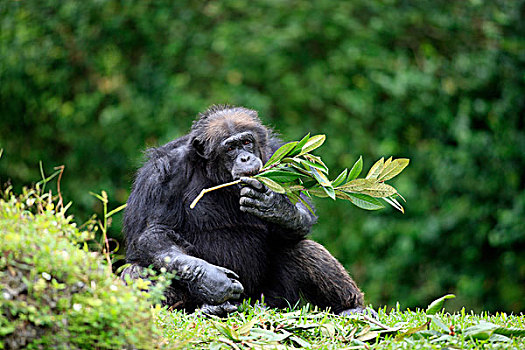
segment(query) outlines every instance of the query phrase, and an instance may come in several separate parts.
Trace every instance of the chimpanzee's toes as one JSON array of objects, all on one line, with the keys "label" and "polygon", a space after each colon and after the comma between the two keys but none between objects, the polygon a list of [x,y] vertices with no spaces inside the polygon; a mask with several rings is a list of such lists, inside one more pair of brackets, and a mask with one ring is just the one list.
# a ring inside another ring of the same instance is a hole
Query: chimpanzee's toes
[{"label": "chimpanzee's toes", "polygon": [[378,319],[378,314],[376,311],[371,308],[366,308],[356,307],[358,308],[347,309],[340,312],[339,315],[344,316],[352,315],[357,314],[362,314],[373,317],[374,319]]},{"label": "chimpanzee's toes", "polygon": [[223,303],[218,305],[203,304],[200,308],[195,311],[199,313],[208,316],[212,315],[220,317],[224,317],[238,309],[238,304],[233,304],[227,301]]}]

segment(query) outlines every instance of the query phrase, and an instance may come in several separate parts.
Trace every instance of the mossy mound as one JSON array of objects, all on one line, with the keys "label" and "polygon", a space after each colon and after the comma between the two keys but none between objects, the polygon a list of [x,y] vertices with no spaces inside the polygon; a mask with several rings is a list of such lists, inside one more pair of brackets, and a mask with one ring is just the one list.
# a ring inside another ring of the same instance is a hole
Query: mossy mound
[{"label": "mossy mound", "polygon": [[76,349],[154,348],[158,346],[159,337],[155,328],[150,302],[139,289],[124,285],[111,271],[100,254],[90,252],[84,242],[92,236],[91,231],[78,229],[72,219],[65,215],[65,209],[57,210],[49,196],[41,196],[33,190],[24,190],[22,195],[16,196],[9,192],[4,194],[4,199],[0,199],[0,308],[2,315],[0,319],[0,348],[14,349],[19,348],[39,349],[43,348]]}]

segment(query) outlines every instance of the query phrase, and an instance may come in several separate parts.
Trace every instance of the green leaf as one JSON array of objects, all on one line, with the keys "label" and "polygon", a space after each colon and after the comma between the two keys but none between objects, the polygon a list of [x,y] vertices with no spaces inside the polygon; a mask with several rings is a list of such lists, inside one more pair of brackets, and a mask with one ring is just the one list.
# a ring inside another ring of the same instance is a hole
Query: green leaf
[{"label": "green leaf", "polygon": [[311,175],[309,168],[307,169],[304,167],[302,162],[298,160],[295,160],[298,158],[286,158],[284,159],[288,162],[287,160],[291,160],[290,161],[287,165],[298,171],[307,176],[310,177]]},{"label": "green leaf", "polygon": [[525,329],[515,328],[511,327],[507,328],[485,321],[480,321],[479,323],[470,327],[466,328],[463,332],[464,335],[470,337],[483,340],[488,339],[498,341],[506,341],[503,339],[495,336],[497,335],[509,337],[525,337]]},{"label": "green leaf", "polygon": [[397,190],[393,187],[389,185],[382,183],[375,183],[370,186],[366,188],[361,191],[362,193],[367,194],[373,197],[380,198],[389,197],[393,195],[397,194]]},{"label": "green leaf", "polygon": [[335,192],[333,187],[332,186],[328,186],[324,187],[324,185],[322,188],[326,193],[328,196],[334,200],[336,200]]},{"label": "green leaf", "polygon": [[512,340],[508,337],[498,334],[497,334],[494,332],[490,337],[488,340],[491,342],[511,342]]},{"label": "green leaf", "polygon": [[265,342],[281,342],[288,338],[293,334],[284,330],[279,331],[279,333],[264,329],[257,328],[253,328],[255,329],[252,329],[251,334],[256,335],[263,339],[264,339]]},{"label": "green leaf", "polygon": [[378,198],[389,197],[397,194],[397,190],[393,187],[389,185],[383,183],[379,183],[372,179],[355,179],[341,186],[339,186],[336,188],[347,192],[362,193]]},{"label": "green leaf", "polygon": [[261,182],[265,185],[271,190],[277,193],[281,193],[282,194],[286,193],[285,189],[279,184],[276,182],[268,178],[262,177],[260,177],[256,179]]},{"label": "green leaf", "polygon": [[363,165],[362,156],[360,156],[358,160],[355,163],[349,173],[348,177],[346,181],[351,181],[357,178],[360,174],[362,170]]},{"label": "green leaf", "polygon": [[511,337],[525,337],[525,329],[519,328],[507,327],[509,328],[502,327],[498,327],[498,328],[494,330],[494,333]]},{"label": "green leaf", "polygon": [[314,187],[316,184],[317,186],[317,181],[311,177],[311,175],[309,172],[309,177],[306,179],[302,179],[300,180],[303,186],[307,189]]},{"label": "green leaf", "polygon": [[381,198],[396,209],[404,213],[404,209],[396,199],[392,197],[383,197],[385,198]]},{"label": "green leaf", "polygon": [[346,169],[345,168],[338,177],[332,182],[332,186],[336,187],[342,184],[345,180],[347,176],[348,170]]},{"label": "green leaf", "polygon": [[309,139],[302,148],[301,154],[309,153],[310,152],[321,146],[325,141],[327,136],[323,135],[316,135],[309,138]]},{"label": "green leaf", "polygon": [[463,333],[465,337],[471,337],[475,339],[484,340],[489,339],[493,333],[495,329],[499,328],[499,326],[482,320],[479,324],[464,329]]},{"label": "green leaf", "polygon": [[299,154],[300,152],[301,154],[302,149],[310,137],[310,133],[309,133],[301,139],[296,145],[292,151],[291,150],[290,156],[294,156]]},{"label": "green leaf", "polygon": [[375,182],[374,180],[364,179],[359,178],[361,179],[355,179],[343,185],[336,187],[339,189],[350,192],[360,192],[365,189],[373,185]]},{"label": "green leaf", "polygon": [[337,198],[343,199],[349,201],[358,207],[362,209],[369,210],[378,210],[384,208],[384,205],[377,199],[370,196],[364,194],[354,193],[350,194],[336,189],[335,192]]},{"label": "green leaf", "polygon": [[315,215],[315,213],[313,209],[309,203],[303,198],[299,195],[298,194],[298,198],[301,203],[314,215]]},{"label": "green leaf", "polygon": [[277,182],[282,183],[290,182],[294,181],[300,177],[305,177],[306,175],[292,169],[288,170],[280,170],[273,168],[275,169],[268,170],[254,176],[256,178],[265,177],[273,180]]},{"label": "green leaf", "polygon": [[426,317],[431,320],[431,324],[438,328],[439,329],[446,334],[450,332],[450,331],[449,327],[446,326],[437,315],[429,315]]},{"label": "green leaf", "polygon": [[280,161],[287,155],[291,152],[297,143],[295,140],[294,142],[290,142],[285,144],[275,151],[274,153],[266,163],[263,168],[264,169],[265,169],[274,164],[279,162]]},{"label": "green leaf", "polygon": [[377,179],[383,168],[384,163],[384,159],[383,157],[375,163],[371,168],[368,173],[366,177],[366,179]]},{"label": "green leaf", "polygon": [[307,192],[311,195],[321,198],[327,198],[328,196],[328,194],[322,189],[322,186],[317,187],[309,188]]},{"label": "green leaf", "polygon": [[386,181],[396,176],[403,171],[405,167],[409,165],[409,159],[404,158],[400,158],[393,161],[387,165],[386,162],[383,169],[379,175],[378,178],[379,181]]},{"label": "green leaf", "polygon": [[291,203],[295,205],[296,204],[300,201],[299,199],[299,195],[297,193],[291,192],[286,192],[286,196],[287,196]]},{"label": "green leaf", "polygon": [[226,325],[219,322],[211,321],[212,325],[221,333],[228,338],[234,341],[240,341],[238,333],[234,329],[229,327]]},{"label": "green leaf", "polygon": [[365,342],[370,340],[375,339],[380,335],[380,332],[376,331],[370,331],[358,336],[357,339],[358,340]]},{"label": "green leaf", "polygon": [[427,315],[433,315],[440,311],[443,307],[445,300],[455,298],[455,295],[451,294],[449,294],[435,300],[431,303],[428,306],[426,312]]},{"label": "green leaf", "polygon": [[426,329],[430,323],[432,321],[428,320],[427,322],[419,326],[411,328],[406,331],[399,334],[395,337],[395,341],[400,341],[407,337],[411,336],[413,334],[421,331]]},{"label": "green leaf", "polygon": [[291,185],[287,185],[287,189],[286,187],[287,192],[300,192],[305,190],[306,189],[303,185],[299,184],[295,184]]},{"label": "green leaf", "polygon": [[317,163],[323,166],[323,167],[327,169],[327,173],[328,172],[328,168],[324,162],[322,160],[320,156],[316,156],[311,154],[304,154],[303,157],[312,162]]},{"label": "green leaf", "polygon": [[383,168],[383,170],[388,167],[391,163],[393,158],[391,155],[384,163]]},{"label": "green leaf", "polygon": [[312,344],[303,339],[298,336],[294,336],[296,335],[292,336],[291,335],[290,339],[302,348],[309,348],[313,345]]},{"label": "green leaf", "polygon": [[326,187],[332,187],[330,182],[326,176],[316,168],[315,167],[311,167],[311,172],[314,177],[321,186]]},{"label": "green leaf", "polygon": [[311,161],[303,159],[300,159],[300,162],[305,165],[306,165],[311,168],[315,168],[322,172],[326,174],[328,174],[328,169],[327,167],[320,164],[315,163]]},{"label": "green leaf", "polygon": [[249,333],[253,326],[260,321],[257,317],[253,317],[252,319],[237,329],[238,334],[243,335]]}]

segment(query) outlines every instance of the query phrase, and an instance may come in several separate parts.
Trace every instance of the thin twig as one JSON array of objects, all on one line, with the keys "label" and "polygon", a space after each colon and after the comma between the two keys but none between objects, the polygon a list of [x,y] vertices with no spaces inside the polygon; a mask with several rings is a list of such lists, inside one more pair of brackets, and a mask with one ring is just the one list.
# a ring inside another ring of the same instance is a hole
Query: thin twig
[{"label": "thin twig", "polygon": [[[205,189],[203,189],[190,205],[190,209],[193,209],[196,205],[199,200],[207,193],[221,188],[231,186],[237,184],[241,182],[241,180],[235,180],[235,181],[223,184],[213,187]],[[261,174],[276,167],[281,164],[280,163],[280,162],[277,163],[272,165],[267,168],[263,168],[262,170],[255,175],[257,175]]]},{"label": "thin twig", "polygon": [[63,208],[63,198],[62,198],[60,186],[61,180],[65,167],[66,166],[62,165],[54,168],[54,170],[59,170],[60,172],[58,176],[57,185],[57,190],[59,198],[59,200],[56,207],[57,207],[57,212],[60,208],[61,211]]},{"label": "thin twig", "polygon": [[193,201],[190,205],[190,209],[193,209],[196,205],[197,203],[206,193],[222,188],[238,184],[242,181],[241,180],[237,180],[235,181],[223,184],[209,188],[203,189],[199,194]]},{"label": "thin twig", "polygon": [[365,320],[378,326],[385,330],[390,330],[395,329],[390,327],[389,327],[372,318],[367,316],[368,315],[363,314],[359,314],[359,316],[363,317]]}]

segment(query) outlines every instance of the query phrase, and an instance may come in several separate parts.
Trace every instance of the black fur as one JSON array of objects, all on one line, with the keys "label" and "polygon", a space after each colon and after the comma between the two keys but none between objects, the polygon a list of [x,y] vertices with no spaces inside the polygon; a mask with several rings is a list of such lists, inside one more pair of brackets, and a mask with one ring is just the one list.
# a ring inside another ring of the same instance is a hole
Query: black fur
[{"label": "black fur", "polygon": [[[337,260],[322,246],[305,238],[316,219],[301,208],[288,204],[288,213],[284,213],[281,221],[267,221],[263,215],[257,216],[241,211],[239,202],[241,198],[239,185],[207,193],[193,210],[188,206],[202,189],[232,180],[232,176],[225,167],[223,158],[218,149],[223,139],[237,133],[248,131],[256,135],[254,154],[264,163],[282,143],[269,128],[262,125],[255,111],[239,107],[212,106],[195,121],[189,134],[148,152],[149,158],[137,174],[124,216],[124,229],[127,242],[127,261],[133,265],[127,272],[132,276],[137,266],[165,266],[178,272],[187,271],[188,277],[174,282],[166,294],[168,304],[191,311],[205,304],[218,304],[238,296],[240,282],[244,288],[241,297],[256,300],[263,295],[268,307],[283,307],[296,303],[302,295],[319,307],[331,307],[334,312],[363,307],[363,297],[357,286]],[[225,292],[219,295],[206,289],[222,288]],[[296,226],[287,224],[302,215]],[[283,202],[283,198],[278,195],[271,198]],[[171,259],[163,260],[167,256]]]}]

